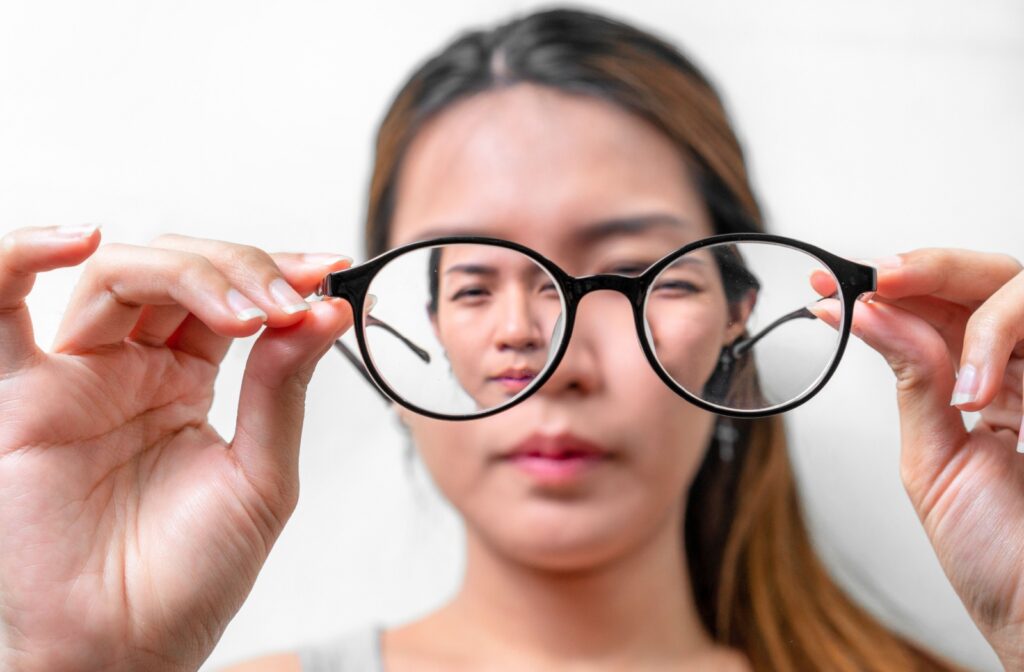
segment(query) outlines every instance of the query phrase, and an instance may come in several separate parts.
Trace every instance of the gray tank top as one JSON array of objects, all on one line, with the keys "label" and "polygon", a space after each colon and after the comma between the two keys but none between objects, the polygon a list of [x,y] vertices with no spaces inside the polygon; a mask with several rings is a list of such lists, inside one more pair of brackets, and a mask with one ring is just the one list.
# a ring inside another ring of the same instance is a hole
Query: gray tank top
[{"label": "gray tank top", "polygon": [[384,626],[377,624],[369,624],[343,633],[332,638],[309,644],[298,649],[302,672],[383,672],[381,648],[381,634]]}]

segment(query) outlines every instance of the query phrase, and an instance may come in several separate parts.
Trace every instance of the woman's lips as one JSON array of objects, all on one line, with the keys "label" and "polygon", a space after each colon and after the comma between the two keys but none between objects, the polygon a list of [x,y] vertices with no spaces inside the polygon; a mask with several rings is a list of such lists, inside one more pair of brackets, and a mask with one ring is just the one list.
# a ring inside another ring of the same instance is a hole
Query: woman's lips
[{"label": "woman's lips", "polygon": [[523,390],[533,381],[534,376],[524,378],[502,377],[498,377],[491,379],[493,380],[502,386],[505,391],[515,394]]},{"label": "woman's lips", "polygon": [[612,458],[612,454],[606,449],[599,445],[571,434],[564,434],[549,436],[534,434],[499,456],[502,461],[516,467],[536,482],[546,485],[567,485],[578,481]]},{"label": "woman's lips", "polygon": [[537,372],[531,369],[508,369],[489,379],[499,384],[507,392],[515,394],[521,391],[531,384],[535,377]]},{"label": "woman's lips", "polygon": [[595,456],[580,456],[564,458],[557,458],[522,456],[516,456],[509,459],[510,464],[514,465],[537,482],[545,485],[554,486],[566,485],[576,482],[606,459]]}]

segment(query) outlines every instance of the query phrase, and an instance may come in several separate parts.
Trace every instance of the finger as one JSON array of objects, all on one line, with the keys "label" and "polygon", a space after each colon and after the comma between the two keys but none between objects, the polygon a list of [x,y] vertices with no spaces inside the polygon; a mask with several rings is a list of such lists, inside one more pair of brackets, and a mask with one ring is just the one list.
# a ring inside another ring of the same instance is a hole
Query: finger
[{"label": "finger", "polygon": [[332,299],[314,303],[302,322],[285,328],[266,329],[257,340],[248,358],[241,389],[235,435],[231,446],[247,479],[267,504],[275,522],[282,525],[294,506],[298,488],[298,452],[303,420],[306,388],[317,363],[340,335],[353,324],[350,305],[342,300]]},{"label": "finger", "polygon": [[[309,311],[309,304],[302,298],[313,291],[322,276],[316,278],[316,271],[307,265],[297,276],[298,286],[286,278],[274,257],[257,247],[209,239],[197,238],[175,234],[159,236],[151,245],[155,247],[185,251],[205,257],[226,276],[228,280],[268,314],[267,326],[276,328],[295,323],[297,313]],[[301,255],[278,254],[277,259],[299,262]],[[335,255],[338,267],[342,261],[352,262],[346,257]],[[294,262],[293,267],[302,265]]]},{"label": "finger", "polygon": [[946,345],[954,367],[959,363],[963,346],[964,332],[972,311],[960,304],[929,296],[917,296],[900,299],[889,299],[876,295],[872,301],[892,305],[920,317],[939,333]]},{"label": "finger", "polygon": [[[287,281],[299,291],[308,293],[319,284],[324,275],[351,265],[351,259],[342,255],[320,254],[276,253],[271,255]],[[219,364],[229,350],[232,340],[216,334],[200,321],[189,316],[180,326],[173,336],[167,338],[167,345],[181,351],[203,358],[212,363]]]},{"label": "finger", "polygon": [[[897,396],[900,413],[901,439],[901,467],[904,483],[920,511],[928,511],[927,493],[967,440],[967,432],[960,412],[948,404],[954,384],[954,369],[941,336],[923,319],[898,307],[882,303],[858,303],[855,307],[851,331],[884,357],[897,378]],[[826,299],[811,308],[816,315],[833,326],[839,323],[840,310],[838,300]]]},{"label": "finger", "polygon": [[1024,340],[1024,272],[1019,274],[996,291],[976,310],[967,323],[957,385],[952,402],[964,410],[972,411],[982,409],[993,400],[1003,387],[1004,374],[1012,353],[1021,347]]},{"label": "finger", "polygon": [[1008,255],[956,249],[929,248],[916,250],[885,259],[886,263],[879,269],[877,294],[892,299],[914,296],[932,296],[963,305],[973,310],[1022,270],[1019,260]]},{"label": "finger", "polygon": [[[931,296],[912,296],[900,299],[887,298],[876,293],[870,301],[891,304],[919,316],[931,325],[942,336],[955,363],[959,362],[962,348],[965,327],[972,311],[963,305]],[[812,286],[821,297],[831,296],[836,290],[835,280],[830,274],[817,268],[811,275],[810,280]]]},{"label": "finger", "polygon": [[350,257],[338,254],[322,253],[300,253],[278,252],[270,255],[285,277],[300,294],[307,296],[313,293],[327,274],[350,267],[353,261]]},{"label": "finger", "polygon": [[128,337],[132,340],[152,346],[162,346],[182,325],[189,312],[180,306],[156,306],[148,305],[142,307],[139,318]]},{"label": "finger", "polygon": [[25,301],[34,283],[36,274],[62,267],[76,266],[96,251],[100,238],[97,225],[63,227],[34,227],[17,229],[0,238],[0,378],[15,372],[38,358],[41,353],[35,342],[31,320]]},{"label": "finger", "polygon": [[243,337],[256,333],[267,315],[230,283],[224,275],[202,256],[177,251],[120,244],[109,244],[100,248],[90,261],[74,291],[54,342],[54,351],[82,351],[109,344],[119,343],[130,334],[140,315],[143,305],[168,306],[179,305],[195,315],[222,336]]}]

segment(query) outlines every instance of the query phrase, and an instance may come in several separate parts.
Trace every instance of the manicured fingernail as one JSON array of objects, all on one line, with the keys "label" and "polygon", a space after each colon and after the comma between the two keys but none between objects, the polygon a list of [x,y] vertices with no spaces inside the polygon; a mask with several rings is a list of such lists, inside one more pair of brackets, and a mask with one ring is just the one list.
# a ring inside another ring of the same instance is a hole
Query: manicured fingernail
[{"label": "manicured fingernail", "polygon": [[282,311],[290,314],[310,310],[310,305],[304,301],[300,295],[282,278],[277,278],[270,283],[269,288],[270,293]]},{"label": "manicured fingernail", "polygon": [[951,400],[950,405],[954,406],[975,401],[979,390],[979,382],[976,368],[971,364],[966,364],[961,369],[957,377],[956,385]]},{"label": "manicured fingernail", "polygon": [[890,269],[899,267],[903,264],[903,260],[900,256],[892,255],[890,256],[886,256],[862,260],[865,264],[873,266],[877,269]]},{"label": "manicured fingernail", "polygon": [[1018,442],[1017,447],[1016,449],[1018,453],[1024,453],[1024,436],[1021,436],[1021,437]]},{"label": "manicured fingernail", "polygon": [[231,310],[235,312],[237,319],[244,322],[258,317],[264,323],[268,318],[267,314],[253,303],[249,299],[236,289],[230,288],[227,293],[227,302]]},{"label": "manicured fingernail", "polygon": [[56,227],[53,231],[59,236],[67,238],[85,238],[90,236],[98,230],[102,226],[99,224],[84,224],[82,225],[64,225]]},{"label": "manicured fingernail", "polygon": [[348,256],[316,253],[308,253],[302,255],[303,261],[310,264],[318,266],[334,266],[346,261],[350,266],[354,260]]}]

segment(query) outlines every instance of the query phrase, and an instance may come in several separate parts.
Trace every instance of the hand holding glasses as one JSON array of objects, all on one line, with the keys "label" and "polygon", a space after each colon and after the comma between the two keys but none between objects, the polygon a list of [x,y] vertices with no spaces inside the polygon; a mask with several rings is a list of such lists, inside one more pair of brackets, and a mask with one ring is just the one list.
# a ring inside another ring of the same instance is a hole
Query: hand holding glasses
[{"label": "hand holding glasses", "polygon": [[[601,274],[575,278],[530,248],[505,240],[475,236],[452,236],[419,241],[387,251],[366,263],[325,276],[316,294],[344,298],[353,306],[354,327],[362,362],[339,340],[335,345],[388,398],[416,413],[439,419],[458,420],[487,417],[524,401],[550,377],[567,349],[579,300],[590,292],[604,289],[620,292],[630,300],[639,342],[651,366],[668,386],[687,401],[712,412],[738,417],[764,416],[792,409],[816,394],[834,373],[848,340],[855,300],[870,298],[876,287],[875,269],[836,256],[805,242],[769,234],[741,233],[704,238],[669,253],[637,275]],[[837,330],[817,318],[809,308],[826,297],[839,300],[843,319]]]}]

